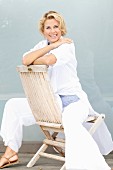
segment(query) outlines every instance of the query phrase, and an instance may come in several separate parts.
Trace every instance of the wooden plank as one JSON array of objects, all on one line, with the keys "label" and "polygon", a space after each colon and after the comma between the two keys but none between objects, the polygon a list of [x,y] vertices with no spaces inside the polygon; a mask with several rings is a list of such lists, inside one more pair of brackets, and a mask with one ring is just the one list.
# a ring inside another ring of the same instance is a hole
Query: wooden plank
[{"label": "wooden plank", "polygon": [[60,156],[47,153],[40,152],[39,154],[40,156],[48,158],[57,160],[61,161],[65,161],[65,158]]},{"label": "wooden plank", "polygon": [[37,125],[48,127],[59,128],[63,128],[63,125],[58,123],[54,123],[44,122],[39,121],[35,123],[39,124]]},{"label": "wooden plank", "polygon": [[65,143],[54,141],[53,140],[45,139],[43,142],[48,145],[55,146],[63,148],[65,147]]},{"label": "wooden plank", "polygon": [[17,66],[17,68],[16,68],[18,72],[47,72],[47,68],[49,68],[45,65],[29,65],[31,66],[19,65],[21,66]]}]

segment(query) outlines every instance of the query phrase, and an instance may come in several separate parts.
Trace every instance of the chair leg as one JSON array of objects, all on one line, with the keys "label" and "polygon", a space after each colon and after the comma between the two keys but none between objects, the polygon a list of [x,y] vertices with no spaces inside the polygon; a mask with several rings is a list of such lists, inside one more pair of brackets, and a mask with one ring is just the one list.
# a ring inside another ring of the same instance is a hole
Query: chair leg
[{"label": "chair leg", "polygon": [[60,170],[66,170],[65,167],[65,162],[64,164],[61,168]]},{"label": "chair leg", "polygon": [[48,145],[44,144],[43,144],[33,157],[29,162],[27,165],[27,167],[32,167],[40,157],[40,154],[39,156],[40,152],[43,152],[47,149]]}]

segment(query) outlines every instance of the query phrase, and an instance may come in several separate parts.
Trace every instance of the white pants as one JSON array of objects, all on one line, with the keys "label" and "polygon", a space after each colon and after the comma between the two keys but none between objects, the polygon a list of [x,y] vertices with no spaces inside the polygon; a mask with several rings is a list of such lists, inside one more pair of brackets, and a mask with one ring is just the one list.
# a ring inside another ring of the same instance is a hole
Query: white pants
[{"label": "white pants", "polygon": [[[62,119],[64,127],[66,140],[66,145],[65,149],[66,155],[66,169],[71,170],[110,170],[110,168],[105,161],[98,148],[97,145],[90,134],[88,132],[83,126],[82,123],[86,118],[88,114],[89,110],[84,103],[83,103],[79,100],[80,101],[71,104],[67,106],[64,110],[62,114]],[[31,112],[31,110],[26,99],[27,98],[15,98],[8,100],[8,101],[5,106],[3,116],[1,127],[1,135],[6,146],[8,146],[16,152],[18,152],[19,149],[22,143],[23,133],[23,125],[28,126],[36,123],[36,122]]]},{"label": "white pants", "polygon": [[5,106],[2,120],[1,129],[0,135],[2,136],[5,146],[9,146],[10,148],[16,152],[18,152],[19,148],[21,147],[23,136],[23,125],[25,126],[29,126],[35,124],[36,122],[31,112],[31,110],[29,106],[26,98],[13,98],[8,100]]},{"label": "white pants", "polygon": [[62,119],[64,127],[65,136],[66,140],[65,149],[65,153],[66,169],[69,170],[109,170],[111,169],[107,164],[105,161],[104,157],[102,156],[98,147],[96,143],[92,137],[86,129],[82,124],[87,117],[89,112],[89,109],[82,101],[78,100],[80,101],[71,104],[67,106],[64,110],[62,114]]}]

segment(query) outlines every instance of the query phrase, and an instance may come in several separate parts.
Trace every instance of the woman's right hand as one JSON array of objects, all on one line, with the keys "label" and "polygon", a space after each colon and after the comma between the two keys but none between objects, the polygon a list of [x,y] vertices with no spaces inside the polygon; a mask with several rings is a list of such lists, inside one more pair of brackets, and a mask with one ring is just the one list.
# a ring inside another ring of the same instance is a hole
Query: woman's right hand
[{"label": "woman's right hand", "polygon": [[63,38],[65,37],[61,38],[57,41],[51,44],[53,47],[54,48],[56,48],[65,43],[68,43],[69,44],[73,42],[73,40],[69,38]]}]

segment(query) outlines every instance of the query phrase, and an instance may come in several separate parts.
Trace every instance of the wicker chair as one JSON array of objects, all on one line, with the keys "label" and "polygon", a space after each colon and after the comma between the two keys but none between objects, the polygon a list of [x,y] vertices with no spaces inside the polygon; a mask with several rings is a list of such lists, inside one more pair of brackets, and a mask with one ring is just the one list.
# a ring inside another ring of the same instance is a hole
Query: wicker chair
[{"label": "wicker chair", "polygon": [[[65,155],[64,150],[65,144],[65,140],[57,137],[57,135],[59,132],[63,133],[63,127],[61,117],[61,111],[58,105],[53,92],[48,76],[47,70],[48,70],[47,66],[43,65],[33,65],[27,66],[19,65],[21,66],[17,66],[17,70],[19,73],[22,83],[24,91],[33,114],[35,118],[38,125],[39,125],[43,132],[46,138],[43,140],[43,144],[30,161],[27,165],[27,167],[32,167],[41,156],[44,157],[54,159],[65,162]],[[99,114],[98,116],[88,117],[88,122],[93,122],[89,132],[92,135],[104,119],[105,118],[104,114]],[[49,153],[45,152],[48,147],[48,146],[52,146],[59,154],[57,154]],[[60,170],[63,170],[65,167],[65,163],[61,168]]]}]

